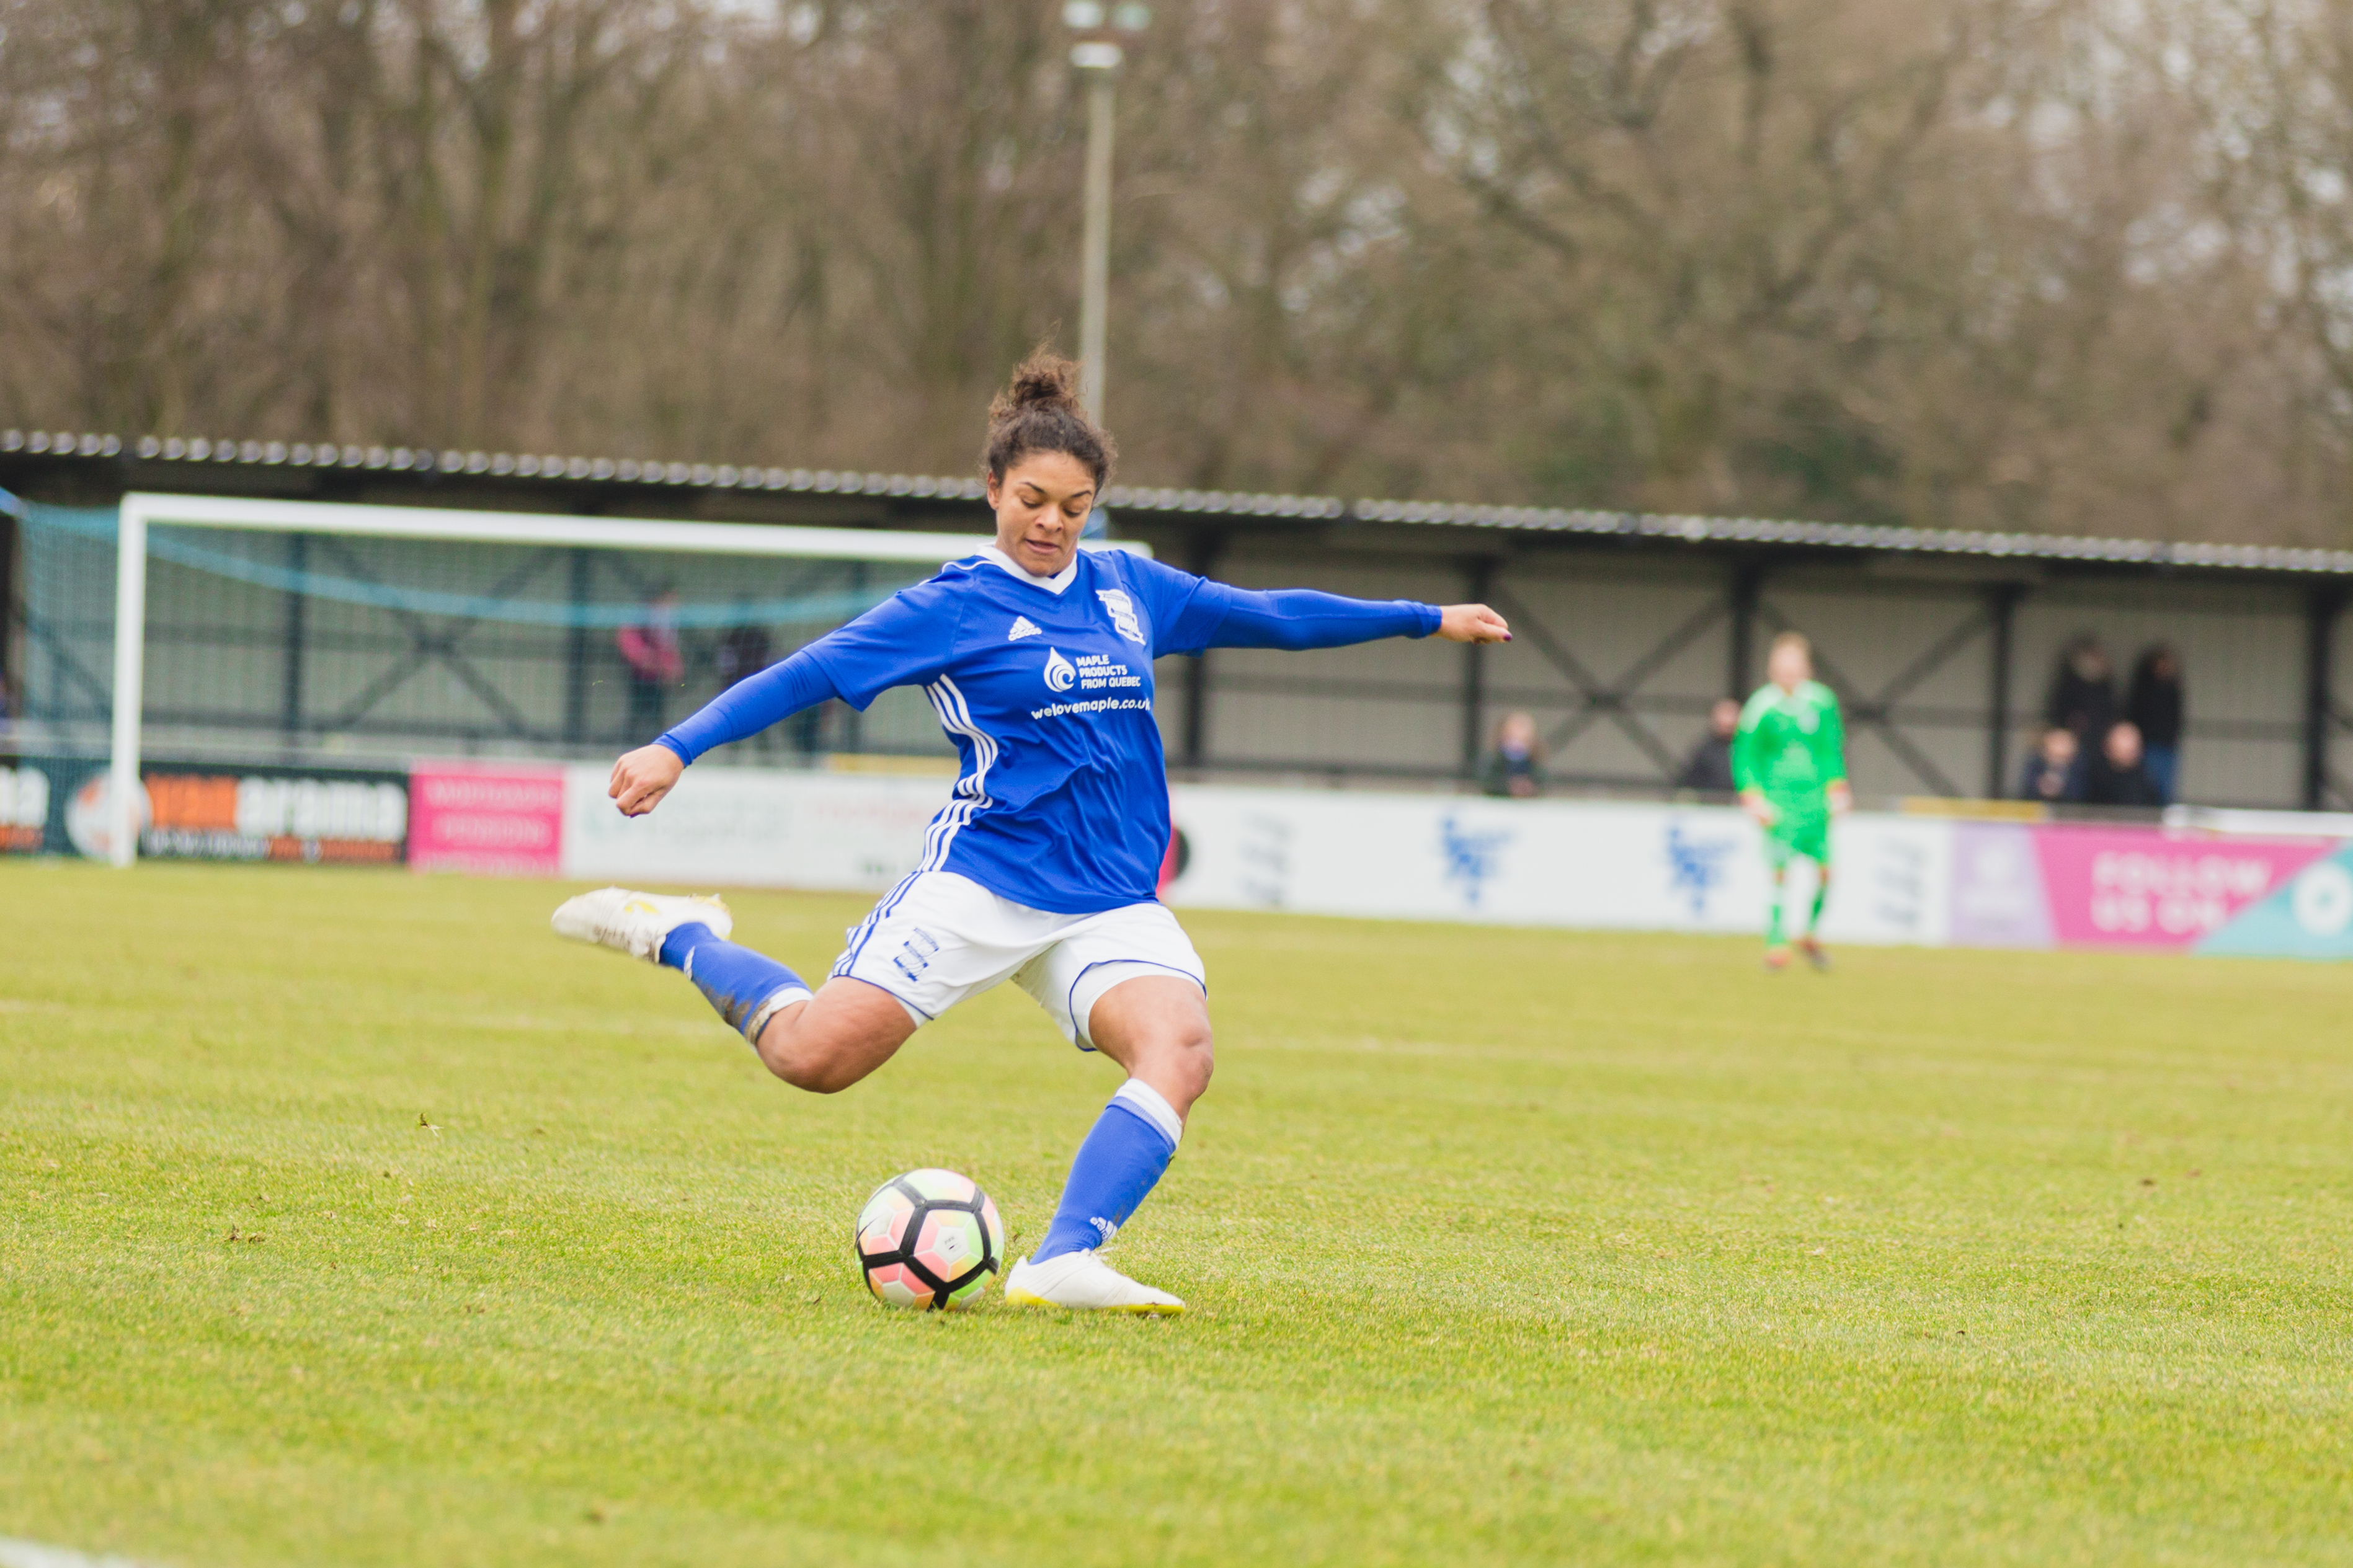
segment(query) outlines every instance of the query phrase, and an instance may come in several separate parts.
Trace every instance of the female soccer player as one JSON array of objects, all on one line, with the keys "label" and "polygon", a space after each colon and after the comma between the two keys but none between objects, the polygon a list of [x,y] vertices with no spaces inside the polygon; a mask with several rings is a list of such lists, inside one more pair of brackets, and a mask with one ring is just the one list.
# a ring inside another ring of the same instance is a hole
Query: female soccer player
[{"label": "female soccer player", "polygon": [[1765,831],[1765,845],[1772,878],[1765,962],[1769,970],[1786,969],[1790,952],[1784,935],[1784,908],[1788,865],[1796,857],[1813,860],[1818,869],[1816,891],[1798,945],[1817,970],[1827,970],[1830,961],[1816,933],[1831,880],[1831,817],[1844,813],[1852,804],[1843,755],[1843,725],[1838,700],[1829,688],[1813,680],[1810,642],[1800,634],[1787,631],[1775,638],[1767,658],[1768,681],[1751,697],[1741,714],[1733,746],[1734,780],[1745,807]]},{"label": "female soccer player", "polygon": [[1219,647],[1309,648],[1434,634],[1458,643],[1508,641],[1506,623],[1486,606],[1362,602],[1309,591],[1245,592],[1120,552],[1080,552],[1079,535],[1115,458],[1112,440],[1079,407],[1073,363],[1040,354],[1023,364],[992,405],[984,461],[997,542],[728,690],[683,723],[617,762],[608,791],[625,816],[651,812],[697,757],[833,697],[863,710],[885,689],[923,686],[962,761],[949,803],[930,824],[921,862],[856,928],[818,993],[781,963],[727,941],[733,921],[719,900],[607,889],[569,900],[554,916],[556,931],[682,971],[776,1076],[803,1089],[835,1093],[873,1073],[923,1022],[1009,977],[1039,1002],[1074,1045],[1109,1056],[1128,1076],[1080,1148],[1045,1237],[1007,1277],[1012,1303],[1151,1312],[1182,1311],[1182,1300],[1122,1276],[1098,1256],[1166,1169],[1213,1066],[1203,964],[1155,892],[1170,828],[1161,738],[1153,711],[1153,659]]}]

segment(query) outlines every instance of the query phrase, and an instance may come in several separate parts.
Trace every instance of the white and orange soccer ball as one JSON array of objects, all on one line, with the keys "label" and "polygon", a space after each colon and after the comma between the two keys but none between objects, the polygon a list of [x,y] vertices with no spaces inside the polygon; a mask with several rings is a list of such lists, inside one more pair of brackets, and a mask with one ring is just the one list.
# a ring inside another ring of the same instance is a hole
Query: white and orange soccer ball
[{"label": "white and orange soccer ball", "polygon": [[890,1305],[925,1310],[962,1309],[976,1305],[1005,1259],[1006,1232],[994,1202],[969,1178],[946,1170],[923,1169],[895,1176],[877,1189],[858,1216],[855,1247],[869,1288],[879,1300]]}]

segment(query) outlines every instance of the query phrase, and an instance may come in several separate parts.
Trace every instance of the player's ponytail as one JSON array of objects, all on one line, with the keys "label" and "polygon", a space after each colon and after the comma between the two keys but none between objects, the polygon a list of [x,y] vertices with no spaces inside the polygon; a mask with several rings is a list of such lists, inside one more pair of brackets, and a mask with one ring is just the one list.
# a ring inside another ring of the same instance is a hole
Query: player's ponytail
[{"label": "player's ponytail", "polygon": [[983,455],[984,468],[992,479],[1002,480],[1009,468],[1026,456],[1040,452],[1065,453],[1089,468],[1099,489],[1107,480],[1117,455],[1113,438],[1088,416],[1078,397],[1079,365],[1042,345],[1017,366],[1007,387],[993,398],[989,410],[989,431]]}]

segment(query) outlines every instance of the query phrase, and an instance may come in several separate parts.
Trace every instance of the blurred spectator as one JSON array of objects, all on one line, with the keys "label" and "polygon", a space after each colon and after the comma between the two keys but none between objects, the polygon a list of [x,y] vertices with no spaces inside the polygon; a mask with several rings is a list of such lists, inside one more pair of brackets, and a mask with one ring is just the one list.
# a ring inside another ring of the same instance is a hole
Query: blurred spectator
[{"label": "blurred spectator", "polygon": [[[768,668],[773,661],[770,638],[765,627],[748,621],[728,628],[721,637],[714,653],[715,668],[723,690]],[[775,750],[780,742],[775,726],[759,731],[745,742],[750,751],[765,753]]]},{"label": "blurred spectator", "polygon": [[765,669],[773,662],[770,639],[765,629],[756,625],[745,624],[729,628],[722,637],[715,652],[716,668],[723,690]]},{"label": "blurred spectator", "polygon": [[2156,786],[2164,804],[2172,805],[2178,795],[2180,738],[2184,722],[2184,689],[2179,659],[2171,646],[2159,642],[2144,650],[2133,671],[2124,716],[2140,731],[2145,769]]},{"label": "blurred spectator", "polygon": [[1507,714],[1498,727],[1495,742],[1482,766],[1480,777],[1481,789],[1488,795],[1529,798],[1541,795],[1544,782],[1541,752],[1534,718],[1524,711]]},{"label": "blurred spectator", "polygon": [[2085,790],[2081,749],[2073,731],[2054,725],[2044,732],[2034,752],[2028,759],[2018,789],[2019,798],[2054,804],[2082,801]]},{"label": "blurred spectator", "polygon": [[638,744],[649,743],[665,730],[666,694],[682,679],[683,661],[676,628],[677,594],[665,588],[648,603],[640,624],[626,626],[617,634],[616,644],[629,671],[629,736]]},{"label": "blurred spectator", "polygon": [[2084,799],[2088,804],[2111,806],[2156,807],[2165,804],[2144,765],[2141,733],[2134,724],[2119,721],[2107,731],[2099,755],[2093,759],[2087,771]]},{"label": "blurred spectator", "polygon": [[1708,732],[1693,750],[1675,783],[1678,789],[1728,795],[1735,793],[1731,758],[1732,743],[1739,723],[1742,704],[1733,698],[1719,699],[1710,710]]},{"label": "blurred spectator", "polygon": [[2105,651],[2095,637],[2084,633],[2068,646],[2052,682],[2046,707],[2046,722],[2073,731],[2082,749],[2087,751],[2107,734],[2119,717],[2113,669]]}]

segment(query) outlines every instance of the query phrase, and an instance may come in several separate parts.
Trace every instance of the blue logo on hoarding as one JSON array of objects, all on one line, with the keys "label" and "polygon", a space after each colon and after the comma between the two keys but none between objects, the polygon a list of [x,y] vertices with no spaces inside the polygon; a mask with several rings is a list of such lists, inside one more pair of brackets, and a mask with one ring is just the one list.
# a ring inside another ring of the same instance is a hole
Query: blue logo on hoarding
[{"label": "blue logo on hoarding", "polygon": [[1685,836],[1681,820],[1669,820],[1664,846],[1670,870],[1672,893],[1686,899],[1694,918],[1704,917],[1708,898],[1727,880],[1726,862],[1737,847],[1737,840],[1727,838],[1696,838]]},{"label": "blue logo on hoarding", "polygon": [[1466,906],[1476,909],[1480,904],[1484,884],[1499,873],[1502,850],[1512,836],[1508,830],[1477,833],[1466,831],[1451,813],[1440,821],[1441,843],[1446,860],[1445,879],[1462,883]]}]

